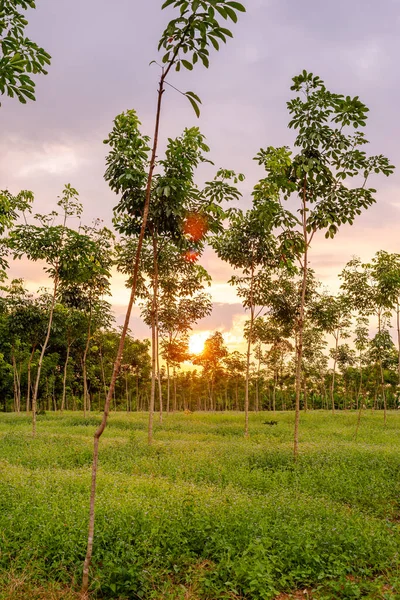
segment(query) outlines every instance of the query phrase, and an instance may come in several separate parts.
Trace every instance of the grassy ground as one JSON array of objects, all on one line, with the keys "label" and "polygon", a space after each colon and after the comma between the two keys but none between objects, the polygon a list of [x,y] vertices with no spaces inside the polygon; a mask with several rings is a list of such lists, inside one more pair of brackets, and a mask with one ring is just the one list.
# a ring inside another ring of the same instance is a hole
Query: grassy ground
[{"label": "grassy ground", "polygon": [[[101,442],[94,558],[92,576],[94,598],[168,600],[308,598],[322,599],[400,599],[400,414],[391,413],[384,429],[382,413],[364,415],[356,442],[354,436],[357,414],[320,412],[301,416],[301,455],[297,466],[292,463],[293,414],[276,413],[277,427],[263,424],[272,414],[251,415],[251,439],[243,439],[243,414],[211,414],[171,415],[156,429],[154,446],[146,446],[146,415],[113,415]],[[92,436],[99,414],[88,418],[70,414],[38,416],[38,438],[31,439],[29,418],[8,414],[0,416],[0,600],[74,599],[74,582],[79,582],[86,541]]]}]

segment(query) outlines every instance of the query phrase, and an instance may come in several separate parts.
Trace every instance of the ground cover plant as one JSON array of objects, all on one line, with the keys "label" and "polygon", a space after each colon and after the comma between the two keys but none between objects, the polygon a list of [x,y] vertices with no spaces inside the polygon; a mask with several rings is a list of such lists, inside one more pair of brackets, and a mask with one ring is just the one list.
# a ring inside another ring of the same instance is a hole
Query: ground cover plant
[{"label": "ground cover plant", "polygon": [[[293,463],[291,441],[294,413],[276,413],[277,426],[268,424],[271,413],[250,414],[251,438],[244,438],[241,413],[171,413],[162,425],[155,425],[153,446],[147,444],[147,415],[112,413],[104,439],[99,471],[97,516],[99,523],[92,564],[92,597],[115,599],[142,598],[194,599],[235,598],[263,599],[284,598],[300,591],[304,598],[400,598],[399,552],[400,482],[399,435],[400,413],[392,412],[384,429],[379,412],[366,411],[355,440],[357,412],[333,414],[318,410],[303,415],[301,456],[297,464]],[[0,415],[0,598],[77,598],[73,590],[78,588],[86,546],[88,497],[93,427],[102,419],[99,412],[86,417],[73,413],[39,415],[40,426],[35,440],[30,436],[30,417],[8,413]]]}]

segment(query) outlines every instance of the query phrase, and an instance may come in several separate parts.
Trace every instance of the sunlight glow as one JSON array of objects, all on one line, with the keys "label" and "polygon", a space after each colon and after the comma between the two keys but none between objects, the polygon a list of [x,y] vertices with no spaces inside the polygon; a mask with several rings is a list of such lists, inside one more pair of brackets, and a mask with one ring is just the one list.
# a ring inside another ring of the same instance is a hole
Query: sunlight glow
[{"label": "sunlight glow", "polygon": [[210,331],[205,331],[203,332],[199,332],[192,335],[189,340],[189,352],[192,354],[201,354],[204,348],[204,344],[205,340],[209,337]]}]

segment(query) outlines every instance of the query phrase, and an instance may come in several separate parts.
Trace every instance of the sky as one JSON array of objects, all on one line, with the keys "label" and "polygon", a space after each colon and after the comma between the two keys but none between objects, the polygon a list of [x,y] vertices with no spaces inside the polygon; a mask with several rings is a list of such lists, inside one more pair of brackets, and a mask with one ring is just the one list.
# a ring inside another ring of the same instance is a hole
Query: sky
[{"label": "sky", "polygon": [[[305,69],[319,75],[333,92],[359,96],[370,110],[366,135],[370,142],[368,149],[372,154],[386,154],[394,165],[400,164],[400,82],[397,63],[400,52],[400,1],[336,0],[332,2],[317,0],[243,0],[248,12],[232,28],[235,37],[217,53],[212,54],[210,68],[172,74],[170,82],[184,91],[193,90],[203,101],[201,117],[197,120],[188,102],[171,88],[165,94],[161,132],[161,151],[167,138],[179,135],[185,127],[199,126],[211,149],[210,157],[217,167],[233,169],[246,175],[240,207],[250,207],[251,189],[264,174],[253,158],[261,147],[291,145],[294,135],[287,129],[288,117],[286,103],[291,97],[291,78]],[[159,67],[148,63],[157,58],[158,40],[173,11],[160,11],[160,0],[38,0],[37,9],[28,13],[28,35],[53,55],[48,76],[36,78],[36,102],[23,105],[5,98],[0,109],[0,187],[16,193],[21,189],[31,189],[36,196],[35,213],[52,211],[65,183],[70,183],[79,191],[87,222],[99,217],[109,225],[117,199],[103,179],[106,149],[102,142],[110,131],[114,116],[131,107],[137,111],[145,133],[152,136]],[[400,208],[400,173],[399,169],[391,178],[378,177],[371,182],[378,189],[377,204],[357,219],[353,227],[343,227],[334,240],[315,237],[311,252],[311,265],[324,284],[334,292],[338,289],[338,274],[354,254],[368,261],[378,249],[399,252]],[[194,328],[200,332],[222,330],[231,349],[239,348],[244,315],[239,299],[227,283],[232,270],[207,250],[201,262],[212,276],[213,314]],[[12,277],[25,277],[29,289],[33,291],[48,282],[40,266],[22,262],[13,266]],[[118,324],[122,321],[128,297],[122,276],[116,274],[113,279],[113,306]],[[145,338],[148,334],[136,308],[131,326],[134,335]],[[211,176],[206,170],[200,177]]]}]

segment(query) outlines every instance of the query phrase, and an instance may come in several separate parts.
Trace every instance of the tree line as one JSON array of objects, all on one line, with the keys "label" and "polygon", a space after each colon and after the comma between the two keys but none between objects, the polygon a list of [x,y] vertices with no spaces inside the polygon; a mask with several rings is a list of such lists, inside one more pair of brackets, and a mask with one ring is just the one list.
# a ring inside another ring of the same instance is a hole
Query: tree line
[{"label": "tree line", "polygon": [[[371,156],[365,152],[368,109],[359,98],[329,91],[321,78],[305,70],[292,80],[288,127],[293,133],[292,148],[265,146],[254,157],[263,172],[253,187],[250,210],[238,209],[244,175],[225,167],[216,169],[214,177],[200,185],[197,174],[200,164],[211,163],[209,149],[199,127],[186,128],[177,138],[167,137],[165,156],[158,157],[164,97],[179,91],[200,117],[201,98],[193,91],[182,91],[168,82],[169,73],[209,66],[211,53],[233,36],[226,23],[235,23],[246,8],[239,2],[227,0],[166,0],[162,7],[174,13],[159,41],[159,76],[152,138],[144,133],[137,113],[131,108],[116,117],[106,143],[108,147],[105,178],[116,197],[112,231],[98,222],[82,226],[82,209],[77,192],[70,184],[64,187],[55,210],[46,215],[34,214],[32,191],[0,193],[0,263],[3,291],[0,306],[1,347],[0,362],[2,397],[4,409],[31,410],[34,436],[38,408],[103,409],[103,417],[94,437],[88,544],[83,571],[82,595],[87,595],[94,534],[94,514],[99,444],[112,408],[147,409],[149,416],[148,441],[152,442],[154,411],[182,409],[244,409],[244,435],[249,436],[249,409],[295,409],[294,458],[298,458],[300,408],[352,408],[372,404],[385,412],[396,405],[400,358],[389,333],[389,320],[395,313],[399,340],[399,256],[380,251],[367,265],[354,258],[341,273],[341,291],[336,297],[322,291],[310,266],[314,236],[334,237],[343,225],[350,224],[377,200],[371,180],[392,174],[394,167],[383,154]],[[212,310],[207,288],[210,280],[200,261],[207,245],[232,267],[231,281],[250,316],[245,328],[246,353],[228,353],[219,331],[206,340],[204,351],[192,359],[202,373],[178,371],[187,354],[187,338],[192,327]],[[35,98],[34,75],[45,74],[51,56],[23,34],[27,21],[22,11],[36,6],[33,0],[9,0],[1,12],[0,92],[24,103]],[[6,281],[9,257],[41,263],[51,282],[51,290],[32,295],[25,290],[23,280]],[[112,267],[126,275],[130,298],[123,327],[116,331],[105,296],[109,293]],[[143,319],[151,329],[151,344],[133,339],[128,328],[134,303],[140,304]],[[333,336],[332,368],[328,368],[326,334]],[[369,340],[368,328],[371,317],[378,321],[378,333]],[[353,349],[347,342],[353,317],[357,319]]]}]

